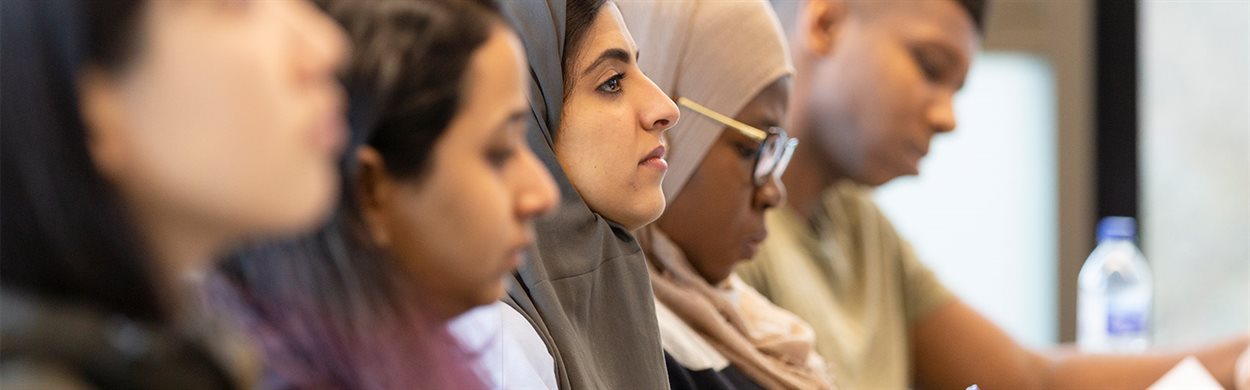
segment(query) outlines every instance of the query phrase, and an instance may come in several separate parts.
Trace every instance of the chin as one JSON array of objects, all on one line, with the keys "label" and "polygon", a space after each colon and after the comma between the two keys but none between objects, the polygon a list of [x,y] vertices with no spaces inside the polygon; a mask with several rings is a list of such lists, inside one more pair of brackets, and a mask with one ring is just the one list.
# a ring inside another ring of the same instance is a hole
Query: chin
[{"label": "chin", "polygon": [[856,177],[852,177],[853,181],[861,185],[872,187],[876,187],[881,186],[893,180],[907,175],[904,173],[897,173],[891,172],[880,171],[876,172],[870,172]]},{"label": "chin", "polygon": [[662,192],[657,189],[654,193],[644,197],[638,197],[639,201],[633,205],[634,209],[630,210],[630,216],[631,221],[617,221],[629,230],[633,231],[643,227],[657,220],[663,213],[666,207],[666,202]]},{"label": "chin", "polygon": [[490,304],[503,298],[506,294],[506,281],[502,276],[496,282],[484,288],[482,295],[477,303],[478,306]]},{"label": "chin", "polygon": [[324,222],[330,215],[334,208],[339,190],[339,183],[327,173],[314,182],[303,187],[308,189],[300,192],[299,196],[286,197],[273,203],[277,205],[274,209],[286,209],[281,218],[271,229],[271,233],[289,234],[296,233],[310,229]]}]

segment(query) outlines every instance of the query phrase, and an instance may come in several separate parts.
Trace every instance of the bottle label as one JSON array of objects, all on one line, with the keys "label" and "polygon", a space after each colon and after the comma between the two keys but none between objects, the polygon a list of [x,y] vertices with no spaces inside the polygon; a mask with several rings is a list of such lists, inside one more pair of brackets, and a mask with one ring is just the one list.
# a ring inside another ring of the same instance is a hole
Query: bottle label
[{"label": "bottle label", "polygon": [[1107,312],[1107,332],[1109,335],[1126,334],[1138,334],[1146,331],[1147,327],[1146,323],[1147,319],[1146,312],[1141,310],[1116,310],[1112,309]]}]

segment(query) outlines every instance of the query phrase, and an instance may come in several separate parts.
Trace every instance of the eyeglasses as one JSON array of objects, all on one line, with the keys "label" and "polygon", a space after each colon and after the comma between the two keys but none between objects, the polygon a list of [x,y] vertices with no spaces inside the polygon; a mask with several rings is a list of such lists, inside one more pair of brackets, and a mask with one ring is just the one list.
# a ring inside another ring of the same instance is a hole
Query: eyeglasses
[{"label": "eyeglasses", "polygon": [[755,186],[762,187],[771,179],[779,179],[784,172],[792,155],[794,150],[798,144],[798,139],[789,137],[787,132],[782,128],[774,126],[769,128],[767,132],[751,126],[719,113],[702,105],[684,97],[679,97],[677,103],[735,130],[761,144],[756,157],[756,162],[752,172],[753,181]]}]

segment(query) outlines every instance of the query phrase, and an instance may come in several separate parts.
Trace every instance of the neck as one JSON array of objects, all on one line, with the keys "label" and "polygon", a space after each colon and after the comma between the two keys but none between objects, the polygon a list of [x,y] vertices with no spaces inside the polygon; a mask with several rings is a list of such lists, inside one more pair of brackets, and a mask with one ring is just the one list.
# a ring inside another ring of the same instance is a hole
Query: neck
[{"label": "neck", "polygon": [[[820,126],[811,119],[806,97],[810,95],[810,80],[797,78],[808,73],[800,71],[796,77],[795,89],[791,98],[792,104],[789,119],[790,125],[798,137],[808,143],[807,147],[796,148],[787,169],[783,175],[782,180],[787,189],[786,206],[806,218],[811,219],[820,209],[821,193],[840,178],[829,159],[819,154]],[[807,61],[796,60],[796,67],[807,68]]]},{"label": "neck", "polygon": [[222,234],[215,233],[193,223],[188,223],[189,218],[149,209],[136,211],[135,216],[139,232],[145,242],[153,264],[150,265],[158,293],[162,294],[161,303],[168,308],[175,321],[187,315],[187,309],[196,305],[198,285],[217,251],[227,241]]},{"label": "neck", "polygon": [[431,303],[427,306],[429,314],[436,324],[440,326],[465,313],[472,309],[473,307],[466,308],[460,305],[456,305],[449,299],[441,299]]},{"label": "neck", "polygon": [[794,153],[791,162],[782,179],[787,189],[787,207],[795,211],[804,217],[810,219],[820,211],[821,194],[837,180],[835,176],[829,173],[829,169],[809,149],[797,148]]}]

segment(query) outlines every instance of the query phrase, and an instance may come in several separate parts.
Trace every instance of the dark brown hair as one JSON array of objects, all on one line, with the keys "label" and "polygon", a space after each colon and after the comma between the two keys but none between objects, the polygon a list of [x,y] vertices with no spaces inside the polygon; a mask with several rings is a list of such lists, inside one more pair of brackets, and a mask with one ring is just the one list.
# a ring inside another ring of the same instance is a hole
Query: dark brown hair
[{"label": "dark brown hair", "polygon": [[0,169],[4,194],[0,199],[0,265],[3,288],[153,323],[168,321],[169,313],[158,292],[152,261],[116,190],[98,171],[88,151],[88,131],[78,108],[77,77],[89,66],[113,73],[120,72],[141,49],[137,45],[144,2],[139,0],[95,1],[37,0],[1,0],[0,84],[5,88],[0,97]]},{"label": "dark brown hair", "polygon": [[564,98],[567,99],[572,88],[572,79],[570,75],[572,71],[572,66],[578,55],[587,31],[601,8],[605,5],[607,0],[568,0],[566,4],[566,18],[564,40],[561,59],[564,90]]}]

